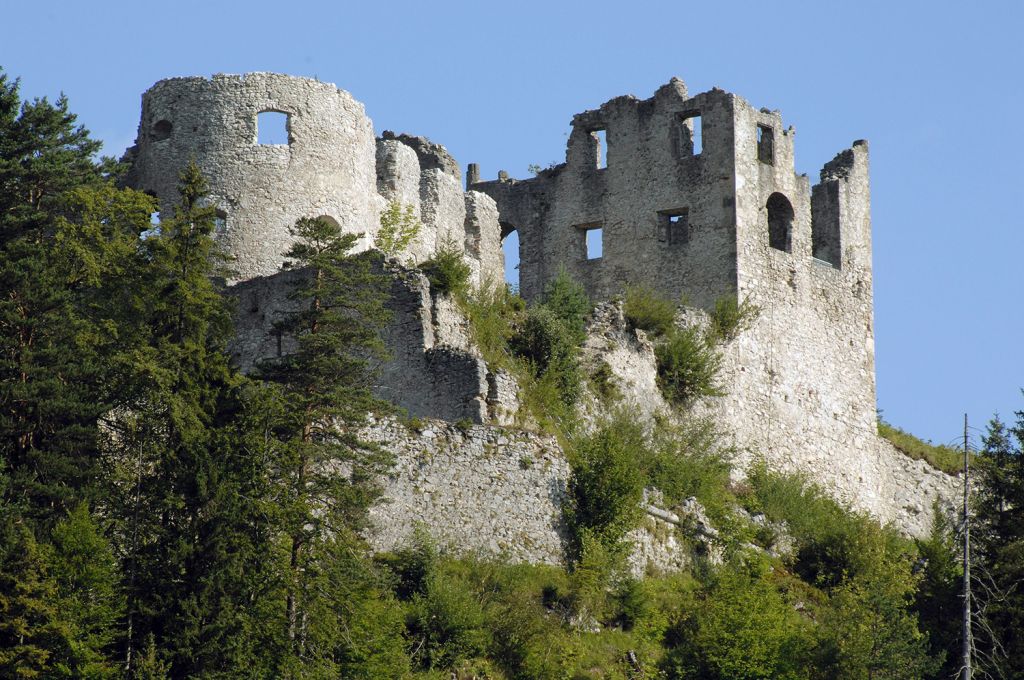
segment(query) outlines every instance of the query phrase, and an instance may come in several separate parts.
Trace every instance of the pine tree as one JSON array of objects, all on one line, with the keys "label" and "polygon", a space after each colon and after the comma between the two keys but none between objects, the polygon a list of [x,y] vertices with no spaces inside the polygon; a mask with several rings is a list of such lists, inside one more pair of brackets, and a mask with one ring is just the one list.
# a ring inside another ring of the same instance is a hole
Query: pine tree
[{"label": "pine tree", "polygon": [[120,514],[128,557],[125,567],[129,592],[130,652],[135,655],[150,634],[172,677],[190,677],[244,666],[251,647],[245,609],[255,600],[253,581],[261,572],[259,564],[266,551],[262,533],[253,530],[265,480],[260,462],[243,447],[240,429],[245,381],[230,365],[226,349],[233,332],[228,302],[212,280],[220,260],[212,235],[216,211],[205,203],[206,183],[194,162],[181,172],[181,202],[172,218],[161,223],[159,233],[140,242],[147,265],[132,306],[143,341],[128,354],[132,379],[126,389],[131,396],[116,425],[124,480]]},{"label": "pine tree", "polygon": [[997,418],[990,422],[978,460],[979,477],[975,486],[974,519],[971,526],[972,548],[972,584],[979,616],[973,629],[978,657],[982,668],[996,677],[1017,677],[1024,672],[1024,640],[1019,633],[1024,627],[1024,411],[1018,411],[1014,425],[1008,427]]},{"label": "pine tree", "polygon": [[375,479],[389,459],[383,451],[361,440],[356,432],[368,412],[385,408],[371,393],[375,364],[384,354],[380,331],[387,318],[382,277],[372,273],[373,255],[347,255],[357,238],[324,219],[300,219],[292,230],[297,242],[286,254],[297,268],[291,299],[297,307],[276,329],[296,341],[295,351],[261,366],[261,376],[288,409],[279,409],[274,429],[280,524],[286,543],[284,627],[282,674],[294,678],[314,668],[333,669],[339,644],[338,609],[346,597],[329,579],[331,555],[341,551],[358,552],[362,549],[354,533],[365,521],[366,510],[377,494]]},{"label": "pine tree", "polygon": [[46,556],[28,526],[17,515],[13,508],[0,504],[0,678],[29,678],[55,674],[55,669],[61,666],[67,668],[73,656],[74,632],[61,612],[57,584],[49,573]]},{"label": "pine tree", "polygon": [[17,85],[0,72],[0,288],[4,293],[0,298],[0,456],[7,461],[10,478],[6,499],[19,505],[33,526],[50,527],[81,501],[97,495],[99,463],[97,419],[110,407],[101,396],[108,366],[103,345],[116,334],[106,321],[111,315],[98,290],[117,277],[109,275],[111,265],[124,255],[124,245],[136,239],[133,221],[148,213],[152,201],[139,193],[113,190],[93,156],[100,146],[78,125],[63,96],[53,105],[45,99],[21,104]]},{"label": "pine tree", "polygon": [[119,629],[118,625],[123,615],[123,599],[120,592],[120,570],[111,547],[86,505],[82,504],[53,529],[53,542],[49,554],[50,572],[56,584],[56,595],[62,617],[67,621],[71,633],[70,656],[73,662],[73,676],[96,679],[120,677],[120,669],[113,661]]}]

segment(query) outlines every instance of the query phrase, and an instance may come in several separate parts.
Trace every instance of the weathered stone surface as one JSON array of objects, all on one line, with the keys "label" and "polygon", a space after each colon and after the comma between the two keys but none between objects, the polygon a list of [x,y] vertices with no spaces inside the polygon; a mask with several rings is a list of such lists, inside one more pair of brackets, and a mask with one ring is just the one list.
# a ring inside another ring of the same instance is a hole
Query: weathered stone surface
[{"label": "weathered stone surface", "polygon": [[[520,241],[520,288],[525,297],[535,300],[562,265],[599,301],[620,295],[628,283],[645,285],[665,296],[710,311],[717,299],[747,300],[761,309],[751,325],[726,347],[721,382],[728,395],[702,405],[735,439],[743,466],[760,456],[780,470],[805,473],[844,500],[916,535],[928,530],[932,500],[952,497],[956,481],[898,457],[877,435],[867,143],[859,140],[826,165],[813,192],[808,178],[793,171],[793,128],[785,128],[780,113],[752,107],[740,97],[715,89],[690,98],[682,82],[674,79],[645,101],[623,96],[574,117],[564,163],[523,182],[505,178],[470,186],[495,198],[503,231],[518,229]],[[586,350],[591,362],[606,361],[625,397],[647,416],[664,408],[653,382],[652,354],[639,337],[630,339],[607,309],[599,308]],[[602,257],[587,258],[586,230],[602,229]],[[696,154],[695,125],[700,125],[702,148]],[[609,149],[600,149],[600,130]]]},{"label": "weathered stone surface", "polygon": [[457,552],[507,557],[510,561],[557,564],[564,562],[564,529],[561,524],[561,508],[565,495],[568,466],[554,438],[484,426],[459,428],[443,421],[428,421],[415,433],[394,420],[381,420],[367,428],[368,438],[386,445],[397,456],[397,464],[385,481],[383,501],[371,511],[370,543],[376,550],[392,550],[408,545],[417,526],[422,526],[443,547]]},{"label": "weathered stone surface", "polygon": [[[168,216],[179,197],[177,192],[178,174],[193,157],[209,182],[211,203],[221,211],[224,223],[216,237],[235,258],[233,265],[238,280],[276,273],[292,240],[288,230],[300,217],[329,217],[351,233],[373,232],[378,219],[375,173],[375,146],[372,125],[361,104],[331,83],[270,73],[179,78],[160,81],[143,95],[142,114],[128,184],[157,195],[163,215]],[[263,145],[257,144],[257,115],[270,110],[288,114],[288,144]]]}]

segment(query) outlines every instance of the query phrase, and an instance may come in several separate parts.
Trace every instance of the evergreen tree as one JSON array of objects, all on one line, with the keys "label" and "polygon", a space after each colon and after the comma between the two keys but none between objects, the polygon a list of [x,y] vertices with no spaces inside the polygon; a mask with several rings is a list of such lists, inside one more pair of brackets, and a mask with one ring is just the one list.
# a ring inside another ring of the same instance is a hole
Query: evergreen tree
[{"label": "evergreen tree", "polygon": [[168,663],[170,677],[189,677],[244,667],[252,648],[245,610],[256,598],[253,582],[262,572],[260,562],[265,553],[264,535],[254,529],[264,481],[261,464],[241,443],[240,422],[245,381],[230,367],[226,347],[233,334],[229,305],[211,278],[220,260],[212,236],[216,211],[205,204],[206,183],[193,162],[181,174],[181,202],[172,218],[161,223],[159,232],[140,243],[146,265],[132,307],[142,341],[128,355],[130,397],[116,423],[123,479],[120,515],[124,529],[129,602],[129,659],[152,634],[160,657]]},{"label": "evergreen tree", "polygon": [[281,673],[296,678],[316,669],[336,675],[346,594],[344,581],[328,578],[338,554],[363,551],[354,532],[364,524],[366,512],[377,493],[376,477],[389,460],[385,452],[359,438],[357,431],[369,412],[385,408],[370,392],[376,363],[385,355],[379,332],[389,316],[385,306],[383,278],[372,273],[374,254],[348,255],[357,238],[324,219],[300,219],[292,231],[297,240],[287,254],[297,268],[291,297],[297,309],[280,323],[277,331],[295,340],[295,351],[261,366],[261,374],[278,396],[277,403],[288,406],[277,411],[274,451],[280,526],[286,541],[285,592]]},{"label": "evergreen tree", "polygon": [[979,457],[979,474],[975,485],[974,520],[971,526],[972,548],[972,588],[977,602],[974,608],[978,615],[974,629],[975,642],[980,663],[986,671],[997,677],[1019,677],[1024,671],[1024,640],[1019,633],[1024,627],[1024,411],[1018,411],[1014,425],[1008,427],[997,418],[990,422]]},{"label": "evergreen tree", "polygon": [[11,678],[54,677],[58,668],[68,668],[73,655],[73,631],[62,614],[57,585],[49,573],[46,557],[27,525],[16,516],[11,507],[0,504],[0,677]]},{"label": "evergreen tree", "polygon": [[124,255],[124,245],[137,239],[136,221],[151,210],[152,200],[138,193],[112,189],[92,157],[100,147],[74,119],[63,96],[53,105],[45,99],[21,104],[17,85],[0,72],[0,288],[4,293],[0,298],[0,456],[7,461],[10,480],[6,498],[20,506],[35,528],[50,527],[82,500],[96,495],[99,465],[97,420],[110,406],[102,397],[107,369],[104,346],[116,334],[107,322],[111,310],[97,291],[117,276],[109,276],[111,265]]},{"label": "evergreen tree", "polygon": [[54,528],[50,552],[50,572],[56,584],[56,594],[62,616],[68,623],[71,633],[70,656],[74,666],[73,676],[98,679],[119,677],[120,671],[112,661],[119,623],[123,614],[123,602],[119,588],[120,575],[119,566],[109,543],[86,506],[82,504]]}]

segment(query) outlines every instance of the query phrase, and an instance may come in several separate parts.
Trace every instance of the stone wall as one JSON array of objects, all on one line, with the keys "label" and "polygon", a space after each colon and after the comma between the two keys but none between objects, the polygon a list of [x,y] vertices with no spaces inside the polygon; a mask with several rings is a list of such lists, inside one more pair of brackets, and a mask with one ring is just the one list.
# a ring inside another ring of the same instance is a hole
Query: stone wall
[{"label": "stone wall", "polygon": [[460,553],[502,556],[514,562],[563,564],[565,532],[560,520],[569,468],[556,441],[551,437],[487,426],[459,427],[440,421],[428,421],[414,431],[393,420],[381,420],[367,429],[367,438],[384,444],[396,454],[397,464],[384,481],[383,501],[371,510],[370,544],[377,550],[392,550],[408,545],[418,525],[423,527],[441,547]]},{"label": "stone wall", "polygon": [[[375,148],[372,124],[360,103],[331,83],[270,73],[252,73],[244,75],[174,78],[158,82],[143,95],[141,121],[135,146],[127,153],[132,166],[126,181],[131,186],[157,195],[163,217],[168,217],[178,199],[178,173],[194,158],[210,184],[210,201],[221,213],[217,237],[233,258],[236,280],[276,273],[291,242],[288,230],[300,217],[330,217],[348,232],[373,234],[379,211],[374,172]],[[288,144],[258,144],[257,115],[265,111],[287,113]]]}]

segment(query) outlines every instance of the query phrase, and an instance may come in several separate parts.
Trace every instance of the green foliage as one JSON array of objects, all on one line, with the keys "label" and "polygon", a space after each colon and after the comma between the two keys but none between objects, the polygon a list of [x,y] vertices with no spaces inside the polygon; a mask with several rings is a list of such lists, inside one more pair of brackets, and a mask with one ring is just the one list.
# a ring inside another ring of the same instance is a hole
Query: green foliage
[{"label": "green foliage", "polygon": [[722,393],[716,383],[716,378],[721,365],[721,356],[708,336],[697,327],[692,326],[674,331],[664,342],[657,345],[655,351],[657,363],[659,388],[667,400],[678,405],[685,406],[702,397],[720,396]]},{"label": "green foliage", "polygon": [[830,603],[822,618],[822,635],[826,670],[831,666],[829,677],[844,679],[883,677],[910,680],[926,677],[938,669],[938,661],[927,654],[927,635],[919,631],[917,615],[909,608],[920,577],[912,572],[909,559],[888,554],[881,545],[868,547],[866,559],[870,566],[847,579],[832,592]]},{"label": "green foliage", "polygon": [[976,490],[973,506],[975,517],[971,530],[974,558],[971,575],[980,575],[984,588],[977,593],[981,625],[976,626],[978,655],[987,661],[984,671],[996,676],[1015,677],[1024,666],[1024,642],[1018,632],[1024,627],[1024,546],[1024,460],[1024,411],[1017,411],[1012,425],[1006,425],[997,417],[990,422],[977,459],[978,478],[972,485]]},{"label": "green foliage", "polygon": [[[281,647],[278,658],[280,674],[338,673],[334,650],[343,644],[354,615],[343,608],[362,601],[371,590],[360,555],[364,549],[354,532],[365,524],[367,510],[378,495],[378,477],[392,461],[389,453],[359,438],[354,432],[370,412],[388,409],[370,393],[376,362],[385,356],[379,332],[389,317],[382,278],[372,272],[373,255],[349,255],[356,236],[342,233],[337,225],[324,219],[299,219],[292,231],[296,241],[286,255],[294,264],[292,297],[298,309],[278,323],[278,331],[294,339],[295,351],[259,366],[269,397],[263,406],[270,440],[262,445],[275,478],[269,494],[274,500],[269,510],[282,539],[282,560],[277,569],[282,585],[279,628],[271,634]],[[367,653],[353,648],[354,660]],[[342,466],[351,471],[346,476],[337,472]]]},{"label": "green foliage", "polygon": [[619,401],[622,395],[621,391],[616,383],[616,378],[610,365],[605,361],[601,361],[597,367],[592,371],[589,377],[589,384],[596,395],[605,402],[612,403]]},{"label": "green foliage", "polygon": [[740,303],[735,295],[726,295],[716,300],[713,309],[710,313],[710,332],[717,341],[725,342],[730,341],[743,331],[748,329],[760,310],[758,306],[745,299]]},{"label": "green foliage", "polygon": [[915,540],[920,566],[920,581],[915,596],[914,609],[917,613],[923,630],[929,631],[929,655],[937,659],[944,659],[944,664],[934,677],[954,677],[960,662],[955,650],[959,647],[960,623],[962,608],[962,570],[954,528],[950,519],[937,502],[933,509],[933,523],[929,537]]},{"label": "green foliage", "polygon": [[387,256],[397,257],[405,253],[408,247],[412,243],[422,230],[422,223],[416,216],[412,205],[402,206],[398,201],[391,201],[380,217],[380,226],[376,239],[376,247]]},{"label": "green foliage", "polygon": [[76,121],[63,95],[53,104],[45,98],[21,103],[18,83],[0,71],[0,291],[0,431],[0,459],[6,462],[10,479],[5,498],[18,504],[33,528],[50,528],[81,502],[101,498],[98,419],[110,406],[117,389],[111,388],[114,355],[119,348],[115,322],[122,297],[115,294],[128,285],[122,270],[133,262],[140,215],[146,224],[153,201],[137,192],[115,189],[92,158],[101,146]]},{"label": "green foliage", "polygon": [[0,507],[0,573],[0,676],[15,678],[31,678],[54,672],[58,667],[72,660],[73,631],[61,613],[56,581],[50,576],[44,553],[27,527],[12,515],[9,507]]},{"label": "green foliage", "polygon": [[511,351],[531,363],[533,375],[541,380],[548,378],[565,406],[570,406],[576,402],[582,390],[582,378],[577,358],[578,345],[572,331],[556,313],[542,306],[529,309],[521,326],[510,341]]},{"label": "green foliage", "polygon": [[50,572],[56,583],[62,618],[67,619],[71,633],[70,657],[80,676],[97,679],[119,677],[119,672],[110,660],[116,652],[115,646],[118,636],[117,625],[124,614],[124,603],[120,591],[120,570],[110,544],[104,536],[88,508],[83,503],[53,529],[49,561],[51,565]]},{"label": "green foliage", "polygon": [[485,282],[481,287],[465,297],[462,302],[463,308],[469,320],[474,343],[480,350],[488,364],[496,367],[513,368],[513,357],[509,348],[509,344],[526,309],[525,301],[511,291],[506,283]]},{"label": "green foliage", "polygon": [[676,305],[660,296],[651,289],[643,286],[633,285],[627,287],[623,304],[623,312],[630,327],[642,330],[656,337],[669,334],[675,326]]},{"label": "green foliage", "polygon": [[455,667],[458,663],[484,654],[490,642],[488,632],[485,626],[485,612],[477,596],[465,581],[434,573],[427,576],[425,593],[413,597],[409,623],[410,635],[416,650],[414,661],[424,667],[447,669]]},{"label": "green foliage", "polygon": [[638,423],[621,420],[611,425],[607,425],[574,441],[569,452],[572,473],[568,486],[569,499],[565,512],[567,523],[577,540],[575,551],[577,558],[584,555],[588,539],[592,539],[606,548],[615,548],[627,531],[638,525],[641,515],[640,503],[646,479],[638,461],[642,461],[646,447],[643,428]]},{"label": "green foliage", "polygon": [[691,419],[679,425],[661,425],[654,433],[644,459],[639,462],[647,477],[646,485],[661,490],[669,507],[677,505],[694,496],[707,511],[711,519],[719,523],[725,523],[735,501],[729,489],[732,466],[730,460],[732,452],[721,444],[721,437],[713,422],[706,419]]},{"label": "green foliage", "polygon": [[961,473],[963,468],[963,452],[952,447],[941,445],[936,445],[926,442],[911,434],[886,422],[879,417],[877,426],[879,435],[888,441],[898,450],[913,459],[926,461],[933,467],[946,473],[956,475]]},{"label": "green foliage", "polygon": [[592,310],[592,305],[582,285],[575,281],[562,265],[554,278],[545,287],[542,306],[551,311],[564,325],[568,331],[572,342],[577,346],[581,345],[587,336],[585,330],[587,318]]},{"label": "green foliage", "polygon": [[451,242],[447,242],[438,249],[433,257],[422,264],[421,268],[430,282],[432,289],[438,293],[451,295],[457,298],[462,298],[468,293],[471,270],[469,266],[465,261],[464,253],[457,245]]},{"label": "green foliage", "polygon": [[726,680],[777,678],[804,679],[811,675],[811,660],[814,647],[813,628],[794,608],[793,604],[773,585],[768,573],[750,573],[746,568],[730,565],[704,590],[695,602],[695,608],[681,613],[670,634],[674,644],[664,665],[671,678],[719,678]]}]

